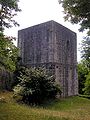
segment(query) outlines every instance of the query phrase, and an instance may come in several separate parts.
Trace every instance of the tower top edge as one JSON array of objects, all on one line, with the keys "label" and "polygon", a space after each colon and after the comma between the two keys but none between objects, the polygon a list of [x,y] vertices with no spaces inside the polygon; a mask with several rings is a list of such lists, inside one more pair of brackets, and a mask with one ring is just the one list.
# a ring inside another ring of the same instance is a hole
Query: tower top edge
[{"label": "tower top edge", "polygon": [[46,24],[50,24],[54,25],[55,24],[59,25],[64,28],[74,33],[75,35],[76,33],[75,32],[63,25],[58,22],[57,22],[53,20],[50,20],[48,21],[34,25],[26,28],[24,28],[20,30],[17,31],[19,32],[20,31],[24,31],[31,28],[33,29],[33,28],[41,26]]}]

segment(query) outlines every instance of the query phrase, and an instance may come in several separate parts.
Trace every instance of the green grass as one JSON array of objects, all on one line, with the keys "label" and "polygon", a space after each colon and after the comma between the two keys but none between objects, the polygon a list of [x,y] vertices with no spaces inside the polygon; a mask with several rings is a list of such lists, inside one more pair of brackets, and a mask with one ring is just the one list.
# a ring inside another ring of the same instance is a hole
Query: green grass
[{"label": "green grass", "polygon": [[4,93],[0,93],[0,98],[3,98],[1,99],[0,100],[0,120],[90,120],[90,100],[88,99],[76,96],[77,97],[71,97],[64,99],[56,100],[52,101],[48,101],[47,104],[44,105],[40,107],[32,107],[25,105],[15,103],[15,102],[12,97],[12,93],[6,92]]}]

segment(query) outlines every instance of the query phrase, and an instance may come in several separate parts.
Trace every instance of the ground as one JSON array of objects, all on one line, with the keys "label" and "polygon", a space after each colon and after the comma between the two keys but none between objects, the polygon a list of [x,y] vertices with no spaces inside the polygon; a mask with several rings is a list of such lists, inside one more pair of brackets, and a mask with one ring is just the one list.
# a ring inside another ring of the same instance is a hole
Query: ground
[{"label": "ground", "polygon": [[32,107],[28,106],[29,105],[20,104],[16,103],[13,99],[12,94],[12,92],[6,92],[2,93],[1,91],[0,96],[0,120],[90,120],[90,100],[86,98],[78,97],[80,96],[71,97],[63,99],[56,100],[52,101],[49,101],[44,105],[37,107],[36,106]]}]

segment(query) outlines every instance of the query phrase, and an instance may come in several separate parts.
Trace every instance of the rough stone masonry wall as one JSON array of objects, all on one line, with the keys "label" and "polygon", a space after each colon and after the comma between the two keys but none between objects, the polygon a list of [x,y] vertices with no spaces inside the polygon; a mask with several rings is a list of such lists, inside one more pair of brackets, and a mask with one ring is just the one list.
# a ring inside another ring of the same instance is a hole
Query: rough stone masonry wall
[{"label": "rough stone masonry wall", "polygon": [[63,26],[53,21],[49,21],[49,22],[44,23],[28,28],[24,29],[19,31],[18,38],[18,45],[20,49],[20,53],[22,58],[22,62],[28,66],[36,67],[41,66],[42,66],[48,69],[51,73],[52,74],[56,76],[56,80],[60,85],[61,83],[63,94],[62,92],[62,96],[69,96],[78,94],[78,87],[77,76],[76,67],[77,63],[76,40],[76,34]]},{"label": "rough stone masonry wall", "polygon": [[55,35],[53,35],[55,50],[56,51],[54,55],[55,55],[54,59],[55,61],[53,62],[57,63],[56,70],[56,77],[58,80],[56,81],[60,81],[61,84],[63,89],[63,96],[67,96],[76,95],[78,94],[78,85],[77,74],[76,70],[77,66],[77,49],[76,34],[68,29],[59,24],[58,24],[55,22],[53,26],[53,32],[54,30],[53,34]]},{"label": "rough stone masonry wall", "polygon": [[8,71],[3,68],[0,67],[0,90],[11,90],[11,88],[13,80],[13,73],[12,73]]}]

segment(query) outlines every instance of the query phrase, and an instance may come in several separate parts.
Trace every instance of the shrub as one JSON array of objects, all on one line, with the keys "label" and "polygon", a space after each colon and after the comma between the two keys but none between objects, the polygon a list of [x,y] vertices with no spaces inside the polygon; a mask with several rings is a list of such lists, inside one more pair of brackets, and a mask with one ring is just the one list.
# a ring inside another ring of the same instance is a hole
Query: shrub
[{"label": "shrub", "polygon": [[25,73],[20,75],[19,79],[21,82],[16,86],[15,86],[14,90],[14,94],[15,98],[21,98],[17,100],[20,100],[24,102],[24,103],[33,104],[39,104],[43,102],[43,100],[47,99],[54,98],[56,97],[57,93],[61,94],[61,91],[59,85],[58,86],[55,82],[55,80],[53,76],[50,76],[46,74],[46,70],[44,70],[40,68],[39,69],[33,68],[29,68],[31,69],[26,68],[25,71]]},{"label": "shrub", "polygon": [[13,79],[14,79],[12,84],[12,88],[18,84],[20,83],[20,79],[19,78],[22,72],[23,76],[26,68],[23,66],[19,65],[19,67],[16,67],[16,69],[13,74]]},{"label": "shrub", "polygon": [[90,71],[87,76],[86,74],[85,88],[83,90],[85,95],[90,95]]}]

